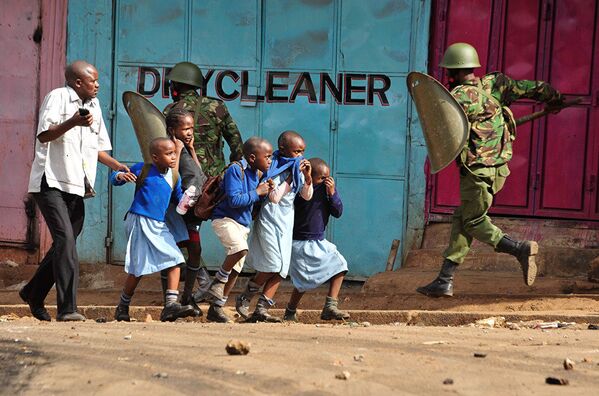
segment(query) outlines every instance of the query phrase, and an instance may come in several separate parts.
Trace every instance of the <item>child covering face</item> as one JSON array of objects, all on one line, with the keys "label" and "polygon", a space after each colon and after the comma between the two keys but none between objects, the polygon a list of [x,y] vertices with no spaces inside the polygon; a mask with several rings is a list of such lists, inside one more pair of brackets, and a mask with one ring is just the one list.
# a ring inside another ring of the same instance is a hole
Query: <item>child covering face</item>
[{"label": "child covering face", "polygon": [[[236,309],[241,316],[252,322],[264,321],[271,322],[281,322],[280,318],[271,316],[268,311],[274,303],[273,299],[280,283],[288,274],[291,256],[293,223],[294,219],[294,199],[298,194],[310,201],[312,194],[311,164],[303,156],[305,145],[304,139],[295,131],[286,131],[281,134],[278,140],[279,150],[273,153],[273,161],[266,177],[272,178],[275,188],[261,206],[260,211],[254,225],[249,241],[249,253],[247,259],[248,266],[256,270],[257,274],[248,284],[247,289],[236,299]],[[259,292],[262,287],[262,291],[253,314],[249,315],[249,308],[252,297]]]}]

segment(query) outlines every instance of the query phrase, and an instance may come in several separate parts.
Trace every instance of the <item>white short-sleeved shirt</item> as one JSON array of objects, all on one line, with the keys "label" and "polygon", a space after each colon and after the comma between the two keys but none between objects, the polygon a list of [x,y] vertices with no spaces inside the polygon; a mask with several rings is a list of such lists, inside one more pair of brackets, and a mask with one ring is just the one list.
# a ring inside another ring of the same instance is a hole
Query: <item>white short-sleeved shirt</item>
[{"label": "white short-sleeved shirt", "polygon": [[94,98],[83,105],[82,101],[74,90],[68,86],[53,90],[46,96],[40,109],[37,136],[41,133],[48,130],[50,126],[60,124],[70,118],[82,107],[88,109],[93,117],[93,124],[89,127],[74,127],[58,138],[46,143],[42,143],[36,138],[35,155],[31,170],[28,191],[32,193],[40,192],[41,181],[44,173],[49,186],[68,193],[84,196],[84,176],[86,175],[90,184],[94,186],[99,151],[107,151],[112,149],[98,99]]}]

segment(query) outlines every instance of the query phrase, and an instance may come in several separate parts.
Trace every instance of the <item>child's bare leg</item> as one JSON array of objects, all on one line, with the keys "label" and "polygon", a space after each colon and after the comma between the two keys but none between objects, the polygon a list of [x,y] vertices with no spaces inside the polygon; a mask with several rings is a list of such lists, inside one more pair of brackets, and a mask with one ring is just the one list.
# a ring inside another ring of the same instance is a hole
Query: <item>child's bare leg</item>
[{"label": "child's bare leg", "polygon": [[138,284],[142,277],[136,277],[130,273],[125,281],[125,283],[121,294],[120,301],[116,309],[114,317],[118,321],[130,321],[129,310],[130,303],[133,295]]},{"label": "child's bare leg", "polygon": [[230,292],[234,286],[238,278],[239,274],[236,270],[232,270],[229,276],[229,278],[224,288],[224,296],[227,298]]},{"label": "child's bare leg", "polygon": [[210,287],[207,292],[207,297],[210,302],[214,302],[219,300],[223,300],[224,294],[225,285],[228,281],[231,273],[235,264],[247,255],[248,250],[242,250],[242,251],[229,255],[225,259],[221,267],[216,274],[214,279]]},{"label": "child's bare leg", "polygon": [[250,316],[250,308],[251,302],[254,296],[259,293],[260,289],[264,283],[273,275],[269,273],[262,273],[258,272],[251,280],[249,280],[245,290],[237,296],[236,301],[236,310],[243,319],[248,319]]},{"label": "child's bare leg", "polygon": [[344,278],[344,273],[339,273],[331,278],[329,282],[329,291],[328,296],[334,299],[338,299],[338,297]]},{"label": "child's bare leg", "polygon": [[350,315],[346,312],[342,311],[338,308],[338,296],[344,277],[345,273],[341,272],[330,279],[329,289],[329,293],[326,299],[321,315],[321,320],[340,320],[349,319]]},{"label": "child's bare leg", "polygon": [[254,312],[248,320],[252,322],[282,322],[282,319],[269,314],[268,311],[274,304],[273,298],[283,278],[277,273],[260,273],[255,277],[260,281],[264,279],[267,279],[264,285],[263,292],[258,301]]},{"label": "child's bare leg", "polygon": [[235,269],[232,269],[228,277],[227,281],[224,285],[223,294],[223,298],[219,300],[214,300],[211,304],[207,315],[207,319],[214,322],[223,323],[228,323],[232,321],[232,320],[225,312],[223,308],[225,305],[229,294],[235,284],[239,274]]},{"label": "child's bare leg", "polygon": [[284,321],[291,321],[298,322],[297,313],[297,307],[300,301],[304,294],[304,292],[301,292],[295,288],[294,289],[290,299],[287,305],[284,316]]}]

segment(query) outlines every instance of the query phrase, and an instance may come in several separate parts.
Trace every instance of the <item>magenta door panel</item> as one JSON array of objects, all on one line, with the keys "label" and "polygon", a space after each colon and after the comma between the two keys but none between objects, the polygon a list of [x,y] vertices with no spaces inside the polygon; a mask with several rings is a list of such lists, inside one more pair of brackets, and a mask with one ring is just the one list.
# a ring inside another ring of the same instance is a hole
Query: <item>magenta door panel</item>
[{"label": "magenta door panel", "polygon": [[[503,190],[497,196],[491,213],[515,215],[580,219],[599,219],[599,198],[597,190],[599,167],[599,40],[598,1],[580,0],[532,0],[526,1],[506,0],[472,1],[440,0],[433,3],[437,20],[433,25],[433,41],[431,59],[431,73],[439,77],[443,71],[437,66],[447,45],[456,41],[465,41],[477,46],[484,67],[478,70],[479,74],[498,69],[516,79],[547,80],[569,98],[583,96],[582,103],[557,115],[520,126],[514,146],[514,156],[510,163],[511,175]],[[458,174],[454,165],[440,173],[429,177],[430,209],[432,213],[448,213],[459,204]],[[525,100],[511,106],[516,117],[542,109],[531,101]]]},{"label": "magenta door panel", "polygon": [[25,210],[24,200],[26,196],[31,162],[33,157],[32,137],[35,133],[37,108],[38,88],[39,45],[33,40],[38,38],[35,33],[40,17],[40,6],[38,1],[4,0],[2,4],[2,23],[0,23],[0,37],[2,37],[3,54],[0,58],[0,104],[0,126],[3,141],[0,147],[0,217],[0,242],[26,242],[28,219]]}]

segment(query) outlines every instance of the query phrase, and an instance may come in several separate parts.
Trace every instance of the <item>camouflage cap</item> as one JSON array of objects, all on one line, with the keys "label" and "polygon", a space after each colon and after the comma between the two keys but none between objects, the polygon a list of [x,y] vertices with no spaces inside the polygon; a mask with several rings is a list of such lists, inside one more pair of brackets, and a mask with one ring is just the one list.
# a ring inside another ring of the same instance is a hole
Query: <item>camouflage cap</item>
[{"label": "camouflage cap", "polygon": [[481,67],[476,49],[472,45],[465,43],[454,43],[447,48],[443,58],[439,66],[449,69],[453,69],[472,68]]},{"label": "camouflage cap", "polygon": [[190,62],[179,62],[172,68],[166,77],[168,80],[186,84],[199,88],[203,85],[203,77],[201,71],[198,66]]}]

